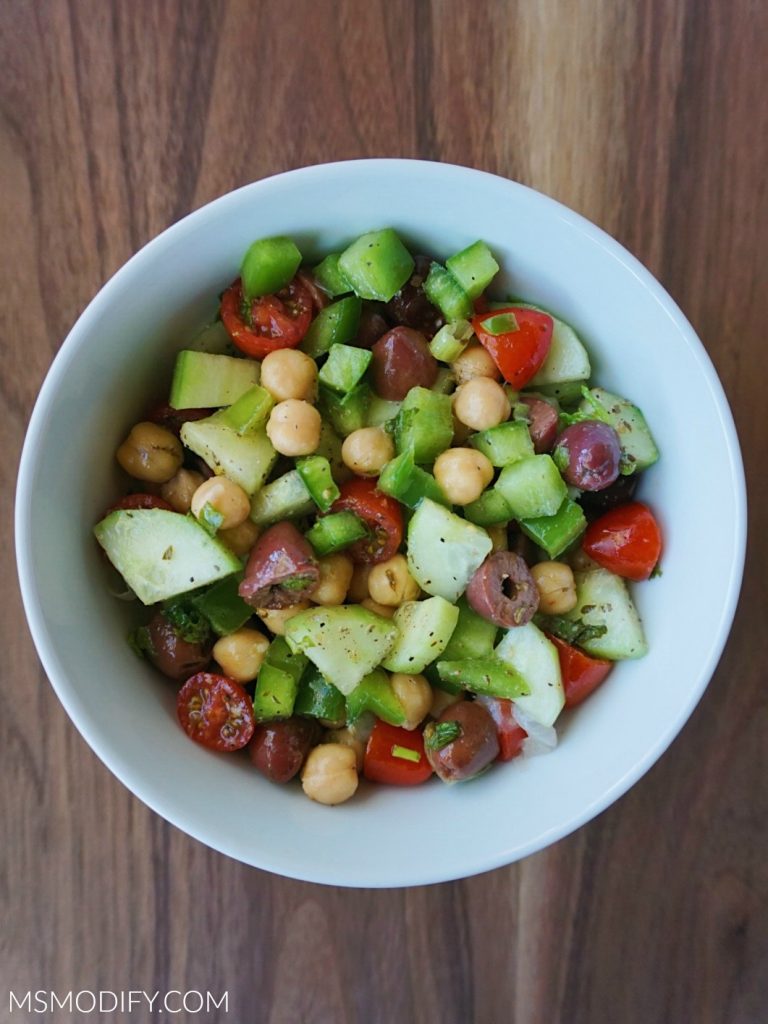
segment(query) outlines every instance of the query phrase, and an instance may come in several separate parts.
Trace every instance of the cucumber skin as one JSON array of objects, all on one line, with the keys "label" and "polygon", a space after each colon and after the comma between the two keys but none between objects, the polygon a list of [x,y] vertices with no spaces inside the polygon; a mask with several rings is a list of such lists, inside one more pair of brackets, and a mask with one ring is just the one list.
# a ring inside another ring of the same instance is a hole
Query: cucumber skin
[{"label": "cucumber skin", "polygon": [[580,645],[589,655],[614,661],[641,658],[649,651],[641,621],[633,602],[626,581],[605,569],[599,568],[575,574],[577,590],[577,606],[565,617],[574,620],[580,619],[587,625],[607,625],[607,632]]}]

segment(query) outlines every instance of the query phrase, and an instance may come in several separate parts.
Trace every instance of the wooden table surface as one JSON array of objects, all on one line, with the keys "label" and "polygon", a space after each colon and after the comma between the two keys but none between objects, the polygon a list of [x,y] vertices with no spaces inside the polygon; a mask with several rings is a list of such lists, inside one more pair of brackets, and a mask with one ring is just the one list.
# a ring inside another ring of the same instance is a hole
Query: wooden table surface
[{"label": "wooden table surface", "polygon": [[[758,0],[366,0],[257,2],[212,0],[6,0],[0,7],[0,139],[2,475],[3,647],[0,732],[0,1020],[33,1019],[9,1008],[8,990],[229,990],[229,1015],[178,1015],[174,1019],[297,1022],[489,1024],[754,1024],[768,1019],[768,658],[765,452],[768,448],[765,384],[768,283],[766,279],[766,5]],[[631,792],[589,826],[522,863],[465,881],[406,891],[346,891],[283,880],[225,859],[172,828],[133,798],[92,754],[61,710],[36,659],[13,578],[11,512],[18,453],[41,380],[65,334],[100,285],[141,245],[176,219],[233,187],[285,169],[329,160],[383,155],[422,157],[482,167],[532,185],[583,213],[618,238],[658,276],[697,328],[721,375],[740,429],[750,486],[752,534],[745,585],[733,634],[715,678],[679,740]],[[159,1019],[137,1010],[126,1020]],[[75,1020],[66,1013],[34,1019]]]}]

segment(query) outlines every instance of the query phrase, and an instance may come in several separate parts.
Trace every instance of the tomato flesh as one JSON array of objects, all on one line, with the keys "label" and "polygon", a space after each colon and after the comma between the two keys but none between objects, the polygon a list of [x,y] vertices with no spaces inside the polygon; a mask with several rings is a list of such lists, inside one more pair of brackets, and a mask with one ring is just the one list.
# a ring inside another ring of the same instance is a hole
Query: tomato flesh
[{"label": "tomato flesh", "polygon": [[226,676],[201,671],[189,678],[179,692],[177,699],[177,713],[181,726],[190,738],[209,749],[225,752],[235,751],[247,745],[256,729],[252,701],[242,686]]},{"label": "tomato flesh", "polygon": [[295,348],[305,336],[311,322],[313,305],[311,292],[297,277],[288,286],[277,293],[260,297],[249,303],[244,299],[241,281],[237,280],[222,296],[220,308],[221,319],[234,344],[245,354],[257,359],[262,359],[271,352],[285,348]]},{"label": "tomato flesh", "polygon": [[400,547],[403,536],[403,519],[400,503],[377,489],[376,480],[357,477],[341,485],[339,498],[334,502],[331,511],[336,512],[346,510],[351,511],[364,521],[371,531],[370,537],[357,541],[347,549],[354,562],[364,564],[376,564],[392,557]]},{"label": "tomato flesh", "polygon": [[[554,324],[551,315],[539,311],[510,306],[477,315],[472,320],[472,326],[479,340],[492,357],[505,380],[518,390],[529,382],[542,366],[550,350]],[[512,313],[518,326],[517,330],[494,335],[482,325],[491,318]]]},{"label": "tomato flesh", "polygon": [[613,667],[613,662],[602,659],[593,658],[557,637],[547,635],[558,651],[562,679],[565,695],[565,706],[569,708],[575,707],[588,697],[605,679]]},{"label": "tomato flesh", "polygon": [[523,742],[527,737],[526,731],[519,725],[514,716],[513,711],[514,705],[510,699],[492,697],[483,695],[476,697],[478,701],[484,705],[491,715],[495,724],[498,737],[500,750],[497,761],[510,761],[521,754]]},{"label": "tomato flesh", "polygon": [[368,780],[389,785],[406,786],[417,785],[426,781],[432,775],[432,768],[426,756],[422,733],[418,730],[411,731],[377,720],[366,746],[363,770],[365,776]]},{"label": "tomato flesh", "polygon": [[662,548],[661,531],[653,514],[647,506],[638,501],[615,507],[590,524],[584,536],[583,549],[587,555],[604,568],[620,576],[636,581],[648,579],[659,561]]}]

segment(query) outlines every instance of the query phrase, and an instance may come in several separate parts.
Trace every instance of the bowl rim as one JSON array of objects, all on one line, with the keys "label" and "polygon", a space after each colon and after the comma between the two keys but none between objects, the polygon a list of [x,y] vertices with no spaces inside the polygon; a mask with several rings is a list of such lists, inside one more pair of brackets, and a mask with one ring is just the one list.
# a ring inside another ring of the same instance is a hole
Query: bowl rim
[{"label": "bowl rim", "polygon": [[[372,158],[319,163],[278,173],[236,188],[196,209],[147,242],[106,281],[75,322],[50,365],[31,414],[19,462],[14,519],[16,561],[23,606],[35,648],[47,676],[67,714],[90,748],[127,789],[166,821],[220,853],[247,864],[296,880],[349,887],[389,888],[438,883],[471,876],[513,863],[554,843],[590,821],[622,796],[653,766],[677,736],[699,702],[718,665],[734,619],[743,576],[747,533],[747,498],[743,462],[732,413],[712,360],[684,314],[658,280],[621,244],[588,219],[541,192],[500,175],[456,164],[400,158]],[[110,303],[112,293],[148,256],[162,257],[163,250],[192,230],[197,231],[248,192],[264,192],[288,179],[307,184],[329,177],[386,170],[396,167],[454,178],[457,185],[482,177],[517,193],[524,193],[528,204],[553,214],[622,263],[666,313],[690,351],[710,389],[726,445],[734,489],[733,502],[737,513],[731,526],[734,557],[724,591],[719,622],[706,659],[680,713],[663,728],[641,759],[596,798],[565,820],[513,848],[478,854],[461,870],[441,870],[433,864],[427,871],[414,865],[400,882],[378,881],[373,870],[364,881],[346,881],[341,864],[334,877],[319,877],[310,870],[288,870],[258,850],[247,860],[174,808],[172,798],[164,799],[159,792],[146,794],[143,781],[131,764],[114,755],[108,740],[90,726],[85,704],[65,674],[43,616],[39,592],[34,584],[32,531],[29,526],[38,451],[44,441],[51,403],[68,369],[88,340],[91,324]]]}]

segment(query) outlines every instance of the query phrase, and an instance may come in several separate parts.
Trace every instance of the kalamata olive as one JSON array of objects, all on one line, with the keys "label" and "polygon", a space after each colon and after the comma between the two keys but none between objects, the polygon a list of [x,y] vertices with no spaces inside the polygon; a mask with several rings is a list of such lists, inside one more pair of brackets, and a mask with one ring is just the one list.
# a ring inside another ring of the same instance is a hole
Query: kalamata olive
[{"label": "kalamata olive", "polygon": [[411,388],[416,386],[431,387],[437,378],[438,364],[430,352],[427,342],[423,334],[413,329],[401,326],[393,328],[377,341],[372,348],[373,358],[373,388],[379,396],[388,400],[402,400]]},{"label": "kalamata olive", "polygon": [[180,682],[206,669],[211,661],[211,646],[208,642],[204,644],[189,642],[183,638],[162,611],[157,611],[145,628],[146,641],[142,646],[147,658],[161,673],[174,680]]},{"label": "kalamata olive", "polygon": [[249,748],[250,758],[257,769],[273,782],[284,783],[293,778],[300,770],[311,748],[320,740],[321,730],[317,722],[312,719],[293,717],[288,719],[257,724]]},{"label": "kalamata olive", "polygon": [[329,299],[325,292],[320,288],[314,275],[309,270],[299,270],[296,277],[301,284],[309,291],[315,311],[319,311],[326,307],[329,303]]},{"label": "kalamata olive", "polygon": [[384,315],[384,304],[367,301],[363,301],[358,330],[354,344],[359,347],[370,348],[385,334],[390,330],[391,325]]},{"label": "kalamata olive", "polygon": [[238,592],[240,597],[255,608],[280,609],[300,603],[316,589],[320,580],[319,565],[308,542],[291,522],[285,521],[271,526],[256,542],[250,553],[243,579],[239,585]]},{"label": "kalamata olive", "polygon": [[614,508],[632,501],[637,487],[639,474],[636,472],[630,475],[621,475],[608,487],[599,491],[592,492],[584,491],[579,500],[587,516],[597,516]]},{"label": "kalamata olive", "polygon": [[420,255],[415,257],[415,265],[413,274],[403,287],[386,305],[386,314],[392,323],[417,329],[431,338],[445,322],[443,315],[429,300],[424,291],[424,282],[429,273],[432,261],[430,257]]},{"label": "kalamata olive", "polygon": [[610,425],[598,420],[586,420],[569,426],[558,436],[553,455],[555,462],[568,483],[584,491],[600,491],[611,485],[618,477],[621,451],[618,435]]},{"label": "kalamata olive", "polygon": [[185,422],[198,420],[209,416],[217,410],[209,408],[199,408],[175,409],[165,403],[161,403],[152,407],[146,416],[148,420],[157,424],[172,432],[175,436],[179,438],[181,427]]},{"label": "kalamata olive", "polygon": [[486,708],[477,702],[462,701],[446,708],[435,723],[429,723],[424,732],[426,757],[436,773],[444,782],[456,782],[472,778],[493,762],[500,752],[497,730],[492,717]]},{"label": "kalamata olive", "polygon": [[528,406],[529,416],[529,430],[536,454],[546,453],[551,450],[557,436],[558,426],[558,413],[554,406],[545,400],[534,396],[521,396],[520,401]]},{"label": "kalamata olive", "polygon": [[513,523],[509,525],[508,532],[508,549],[521,557],[529,566],[535,563],[540,557],[536,545],[528,536],[517,530]]},{"label": "kalamata olive", "polygon": [[523,558],[511,551],[498,551],[488,556],[472,577],[466,590],[467,602],[476,613],[501,628],[511,628],[523,625],[530,621],[538,608],[539,596],[536,584]]}]

